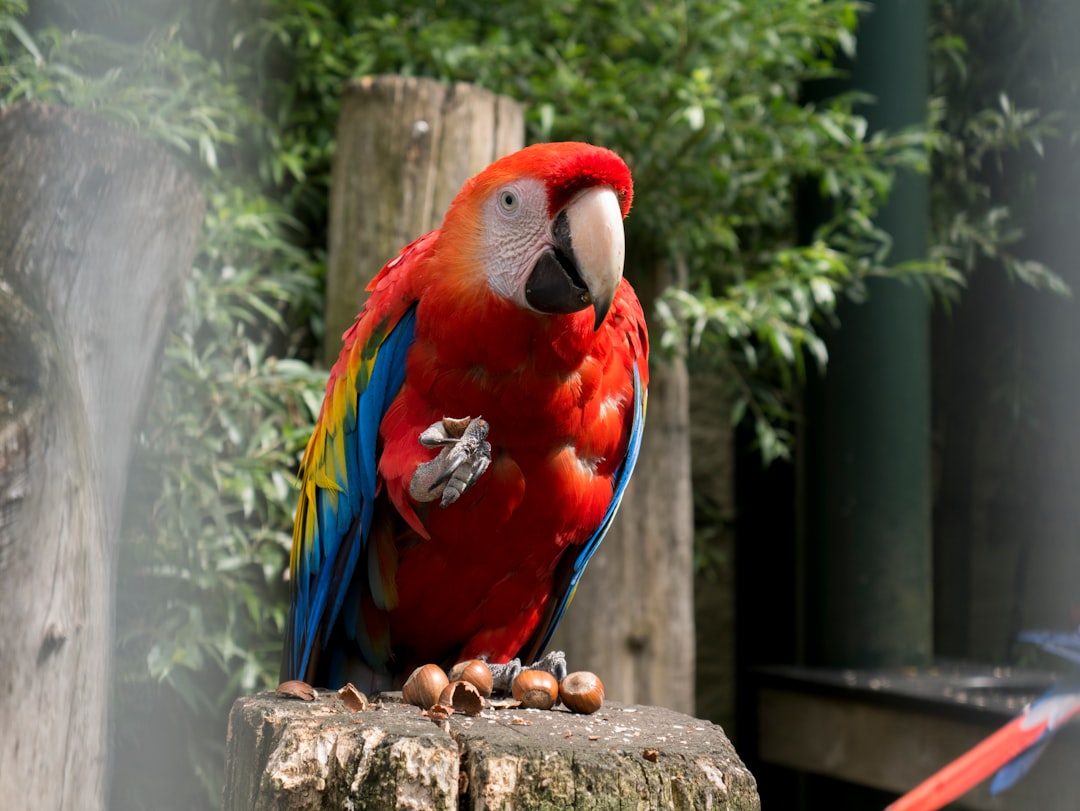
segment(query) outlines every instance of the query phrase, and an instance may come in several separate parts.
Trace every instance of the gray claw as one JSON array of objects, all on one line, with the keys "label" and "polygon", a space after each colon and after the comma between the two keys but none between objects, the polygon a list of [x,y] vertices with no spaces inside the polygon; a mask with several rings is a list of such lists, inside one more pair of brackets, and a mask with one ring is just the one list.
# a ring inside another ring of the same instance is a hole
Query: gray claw
[{"label": "gray claw", "polygon": [[489,669],[491,670],[493,683],[492,690],[493,694],[503,695],[507,695],[511,694],[513,679],[521,672],[522,668],[519,658],[515,658],[504,664],[493,664],[489,663]]},{"label": "gray claw", "polygon": [[489,664],[493,680],[492,694],[503,695],[509,695],[512,691],[512,684],[517,675],[523,670],[541,670],[551,674],[560,684],[567,674],[566,658],[564,651],[550,651],[528,667],[523,667],[519,659],[515,658],[504,664]]},{"label": "gray claw", "polygon": [[567,668],[565,652],[553,650],[547,653],[527,668],[534,670],[542,670],[547,672],[554,676],[557,681],[561,683],[567,674]]},{"label": "gray claw", "polygon": [[419,442],[426,447],[441,447],[440,453],[436,458],[418,466],[410,483],[410,493],[415,500],[425,502],[440,499],[440,507],[444,508],[453,503],[477,482],[491,462],[491,446],[486,440],[490,425],[480,417],[457,419],[446,418],[431,425],[420,434]]}]

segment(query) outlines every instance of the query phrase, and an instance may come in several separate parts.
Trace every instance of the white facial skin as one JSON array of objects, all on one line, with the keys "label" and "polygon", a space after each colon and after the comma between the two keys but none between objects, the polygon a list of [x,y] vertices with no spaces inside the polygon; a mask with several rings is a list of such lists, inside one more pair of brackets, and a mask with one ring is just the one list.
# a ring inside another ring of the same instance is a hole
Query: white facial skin
[{"label": "white facial skin", "polygon": [[553,247],[552,220],[548,217],[546,187],[540,182],[530,177],[501,186],[489,199],[484,206],[484,244],[486,248],[485,264],[490,286],[494,292],[526,309],[530,309],[524,297],[525,281],[542,254]]},{"label": "white facial skin", "polygon": [[[549,217],[547,191],[543,183],[530,177],[500,186],[484,205],[485,261],[490,287],[494,292],[526,309],[532,309],[525,298],[525,283],[542,254],[557,248],[552,231],[554,218]],[[594,301],[610,302],[621,279],[625,252],[621,210],[615,192],[607,187],[592,187],[578,194],[566,207],[578,270]]]}]

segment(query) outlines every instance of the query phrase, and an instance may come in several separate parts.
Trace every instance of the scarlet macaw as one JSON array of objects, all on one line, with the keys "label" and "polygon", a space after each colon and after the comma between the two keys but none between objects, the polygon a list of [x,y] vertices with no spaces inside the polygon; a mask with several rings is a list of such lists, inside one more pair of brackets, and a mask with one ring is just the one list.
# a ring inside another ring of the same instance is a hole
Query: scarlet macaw
[{"label": "scarlet macaw", "polygon": [[399,686],[414,666],[429,662],[446,665],[469,658],[533,661],[548,645],[585,567],[612,522],[640,448],[646,396],[648,339],[642,308],[622,273],[625,248],[622,222],[633,200],[631,173],[621,158],[608,150],[580,142],[534,145],[497,161],[466,183],[449,208],[440,228],[407,245],[370,283],[368,300],[344,338],[344,347],[330,374],[321,413],[303,458],[290,566],[292,602],[284,652],[283,677],[334,687],[351,680],[363,690]]},{"label": "scarlet macaw", "polygon": [[[1080,712],[1080,686],[1073,684],[1056,685],[1026,708],[1023,713],[891,804],[885,811],[936,811],[963,794],[996,772],[990,790],[994,795],[1009,788],[1028,772],[1055,732]],[[1030,632],[1021,635],[1021,639],[1037,644],[1046,650],[1080,664],[1080,632]]]}]

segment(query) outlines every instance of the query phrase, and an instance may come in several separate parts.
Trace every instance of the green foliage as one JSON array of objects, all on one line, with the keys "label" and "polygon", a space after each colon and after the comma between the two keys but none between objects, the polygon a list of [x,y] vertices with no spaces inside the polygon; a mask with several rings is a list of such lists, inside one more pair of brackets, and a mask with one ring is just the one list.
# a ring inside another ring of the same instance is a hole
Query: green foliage
[{"label": "green foliage", "polygon": [[234,143],[244,112],[250,119],[251,109],[240,100],[235,86],[223,80],[218,66],[180,42],[172,30],[151,33],[150,39],[133,45],[78,31],[66,33],[52,27],[30,35],[15,16],[0,17],[0,30],[6,29],[14,36],[0,47],[0,97],[5,105],[30,99],[90,110],[117,120],[173,148],[183,156],[194,156],[211,169],[217,168],[217,153],[221,146]]},{"label": "green foliage", "polygon": [[[1018,251],[1019,222],[987,178],[986,167],[1021,152],[1038,153],[1055,134],[1053,117],[966,89],[989,68],[970,64],[964,50],[977,0],[935,0],[935,88],[946,99],[933,107],[926,129],[870,134],[851,94],[808,102],[803,87],[837,75],[836,59],[853,52],[860,4],[843,0],[688,0],[675,4],[575,0],[476,4],[470,1],[205,0],[185,5],[156,0],[50,0],[29,16],[23,0],[0,0],[0,105],[33,98],[87,108],[120,120],[167,145],[201,177],[208,202],[206,227],[139,450],[119,575],[115,808],[205,808],[218,804],[225,714],[234,696],[274,683],[286,606],[285,572],[294,497],[291,474],[319,403],[324,377],[306,364],[322,326],[316,313],[334,132],[342,83],[357,75],[392,72],[476,82],[526,103],[530,139],[582,139],[609,145],[625,156],[635,173],[636,200],[628,228],[630,274],[647,281],[658,264],[685,282],[661,292],[645,284],[659,346],[718,363],[736,390],[731,421],[752,420],[764,459],[786,456],[791,446],[792,399],[808,363],[827,362],[820,328],[834,321],[838,301],[863,295],[869,276],[917,277],[954,285],[978,263],[991,258],[1020,280],[1061,291],[1060,279]],[[872,222],[898,171],[924,171],[934,170],[936,248],[928,263],[891,266],[888,238]],[[807,239],[796,234],[796,194],[807,183],[818,189],[825,219]]]},{"label": "green foliage", "polygon": [[[1063,137],[1063,111],[1070,95],[1075,99],[1075,77],[1063,76],[1058,65],[1065,61],[1054,51],[1051,27],[1063,21],[1059,0],[1023,4],[1015,0],[934,0],[934,23],[931,29],[933,84],[942,109],[934,154],[933,217],[937,256],[967,275],[981,266],[997,266],[1019,282],[1060,295],[1071,295],[1067,283],[1040,260],[1016,253],[1032,218],[1050,214],[1038,202],[1037,173],[1031,159],[1043,159],[1047,143]],[[1018,95],[1029,103],[1049,105],[1049,111],[1016,103]],[[982,54],[983,60],[973,65],[969,53]],[[1009,54],[1009,59],[984,58],[1000,52]]]}]

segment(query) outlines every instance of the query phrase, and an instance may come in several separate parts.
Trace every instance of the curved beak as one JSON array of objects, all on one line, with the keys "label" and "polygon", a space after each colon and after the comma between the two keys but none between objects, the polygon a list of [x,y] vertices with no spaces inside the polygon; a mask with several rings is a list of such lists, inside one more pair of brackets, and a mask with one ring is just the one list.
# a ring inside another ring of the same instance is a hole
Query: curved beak
[{"label": "curved beak", "polygon": [[570,313],[582,310],[591,305],[595,311],[594,330],[599,328],[612,304],[614,296],[622,277],[625,254],[625,243],[621,210],[615,192],[607,187],[593,187],[581,193],[557,215],[553,225],[553,248],[543,254],[526,281],[525,298],[529,305],[539,311],[549,313]]}]

